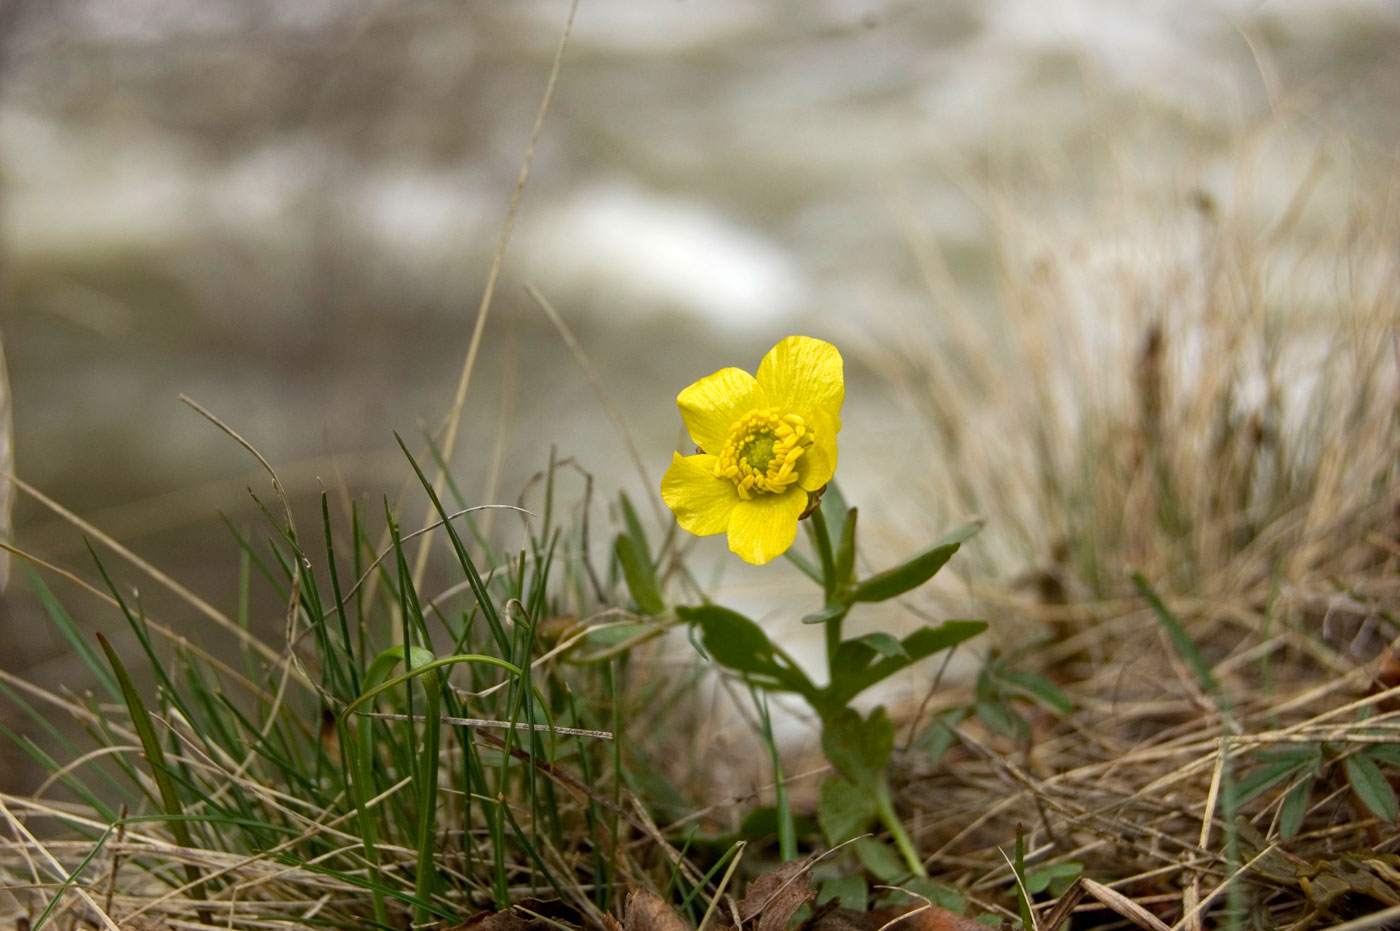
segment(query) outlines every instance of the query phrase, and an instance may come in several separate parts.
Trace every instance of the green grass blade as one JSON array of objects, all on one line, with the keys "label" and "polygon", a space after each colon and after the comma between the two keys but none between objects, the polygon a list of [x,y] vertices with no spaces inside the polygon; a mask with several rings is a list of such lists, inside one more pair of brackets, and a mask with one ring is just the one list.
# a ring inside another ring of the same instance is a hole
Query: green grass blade
[{"label": "green grass blade", "polygon": [[[115,651],[102,634],[98,633],[97,638],[116,676],[125,702],[156,782],[166,814],[177,817],[183,815],[183,806],[164,755],[162,746],[151,723],[149,714]],[[194,897],[201,900],[206,899],[206,891],[201,881],[201,871],[193,864],[185,864],[185,873],[189,882],[195,884],[191,891]],[[192,846],[188,824],[182,820],[172,820],[171,829],[179,846],[188,848]],[[212,921],[212,914],[206,908],[200,910],[200,920],[207,925]]]},{"label": "green grass blade", "polygon": [[1202,689],[1218,702],[1222,700],[1219,683],[1184,626],[1173,612],[1169,610],[1141,573],[1134,572],[1130,578],[1140,594],[1147,600],[1178,652],[1192,668]]}]

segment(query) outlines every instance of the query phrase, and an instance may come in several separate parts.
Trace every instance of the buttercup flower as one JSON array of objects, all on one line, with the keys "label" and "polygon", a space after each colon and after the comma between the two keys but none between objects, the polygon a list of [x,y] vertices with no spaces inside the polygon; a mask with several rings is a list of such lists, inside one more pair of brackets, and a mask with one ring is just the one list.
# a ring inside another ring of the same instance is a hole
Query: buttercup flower
[{"label": "buttercup flower", "polygon": [[809,497],[829,483],[837,462],[836,435],[841,425],[839,414],[844,397],[843,361],[837,349],[827,342],[804,336],[789,336],[763,358],[756,377],[738,368],[725,368],[683,389],[677,400],[684,423],[698,451],[694,456],[676,454],[661,483],[661,494],[683,529],[700,536],[727,533],[730,549],[751,564],[764,564],[786,551],[795,539],[798,521],[808,507]]}]

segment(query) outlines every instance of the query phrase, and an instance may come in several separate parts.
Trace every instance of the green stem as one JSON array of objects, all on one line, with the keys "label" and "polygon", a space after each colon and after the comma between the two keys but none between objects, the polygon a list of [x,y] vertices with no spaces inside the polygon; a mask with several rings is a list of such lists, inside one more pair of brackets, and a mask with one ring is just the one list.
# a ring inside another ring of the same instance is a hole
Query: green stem
[{"label": "green stem", "polygon": [[[821,506],[811,513],[811,525],[815,544],[821,564],[824,593],[824,604],[829,607],[833,605],[838,582],[829,533]],[[839,615],[826,622],[825,640],[828,669],[828,682],[834,681],[835,672],[834,663],[837,649],[841,641],[841,625],[844,615]]]},{"label": "green stem", "polygon": [[877,811],[883,824],[890,831],[893,841],[903,857],[912,874],[925,879],[928,874],[910,838],[895,813],[887,782],[882,777],[876,785],[875,792]]},{"label": "green stem", "polygon": [[826,603],[831,604],[836,585],[835,563],[829,533],[821,507],[819,505],[810,516],[811,522],[822,570],[823,582]]},{"label": "green stem", "polygon": [[[383,879],[378,847],[378,832],[374,814],[369,810],[368,803],[375,794],[372,789],[373,757],[372,731],[374,719],[368,716],[361,716],[356,726],[357,735],[355,740],[346,742],[350,749],[351,793],[357,807],[364,855],[371,868],[371,878]],[[370,888],[375,919],[379,924],[387,926],[388,916],[380,884],[375,882]],[[342,737],[348,737],[351,732],[347,722],[343,717],[340,721]]]},{"label": "green stem", "polygon": [[[425,925],[432,917],[429,908],[436,876],[434,860],[436,849],[436,807],[438,779],[440,727],[439,711],[441,686],[438,673],[434,671],[421,679],[426,695],[421,761],[418,774],[420,795],[417,831],[417,868],[415,896],[419,903],[415,906],[415,925]],[[410,740],[414,738],[411,719],[408,723]]]},{"label": "green stem", "polygon": [[763,738],[769,752],[773,767],[775,786],[775,808],[777,817],[780,854],[783,862],[790,862],[797,859],[797,848],[794,823],[779,753],[772,728],[772,723],[766,694],[754,689],[752,695],[760,715]]}]

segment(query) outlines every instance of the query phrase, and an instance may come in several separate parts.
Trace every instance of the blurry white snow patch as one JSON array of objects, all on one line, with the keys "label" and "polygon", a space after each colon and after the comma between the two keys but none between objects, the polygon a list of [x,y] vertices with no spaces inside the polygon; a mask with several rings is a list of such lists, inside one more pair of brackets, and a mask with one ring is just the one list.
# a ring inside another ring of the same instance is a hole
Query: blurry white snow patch
[{"label": "blurry white snow patch", "polygon": [[[572,30],[571,41],[575,46],[629,54],[666,55],[691,49],[708,49],[757,30],[770,22],[771,14],[763,5],[747,0],[708,0],[692,3],[679,2],[639,3],[634,0],[591,0],[581,4]],[[556,32],[562,24],[562,7],[550,4],[516,4],[516,11],[527,17],[543,36]]]},{"label": "blurry white snow patch", "polygon": [[355,205],[359,220],[380,246],[405,258],[428,254],[461,251],[464,240],[481,231],[486,220],[489,200],[481,178],[468,171],[426,169],[406,166],[367,172],[355,193]]},{"label": "blurry white snow patch", "polygon": [[722,326],[761,326],[790,316],[804,299],[804,289],[798,265],[792,255],[770,239],[702,203],[649,192],[627,183],[607,182],[583,190],[556,211],[537,216],[521,236],[527,276],[552,289],[590,298],[608,311],[626,309],[647,316],[679,311]]},{"label": "blurry white snow patch", "polygon": [[193,160],[174,138],[153,133],[102,139],[73,126],[13,107],[0,111],[0,166],[7,183],[4,225],[12,252],[21,256],[45,252],[80,253],[86,250],[163,246],[184,234],[188,225],[191,197],[197,193]]},{"label": "blurry white snow patch", "polygon": [[325,150],[311,139],[299,135],[270,141],[231,161],[211,178],[207,187],[211,213],[234,226],[259,225],[286,219],[288,214],[301,206],[323,172],[329,156]]}]

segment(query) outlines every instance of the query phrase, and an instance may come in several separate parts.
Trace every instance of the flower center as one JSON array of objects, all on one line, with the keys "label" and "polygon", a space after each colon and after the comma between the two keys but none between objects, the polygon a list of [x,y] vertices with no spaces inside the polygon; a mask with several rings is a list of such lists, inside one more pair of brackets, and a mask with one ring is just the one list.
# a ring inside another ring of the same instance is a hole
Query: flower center
[{"label": "flower center", "polygon": [[715,467],[715,475],[733,481],[741,498],[747,500],[755,494],[781,493],[798,480],[796,464],[806,449],[812,445],[813,431],[798,414],[780,415],[778,407],[749,412],[735,422]]}]

